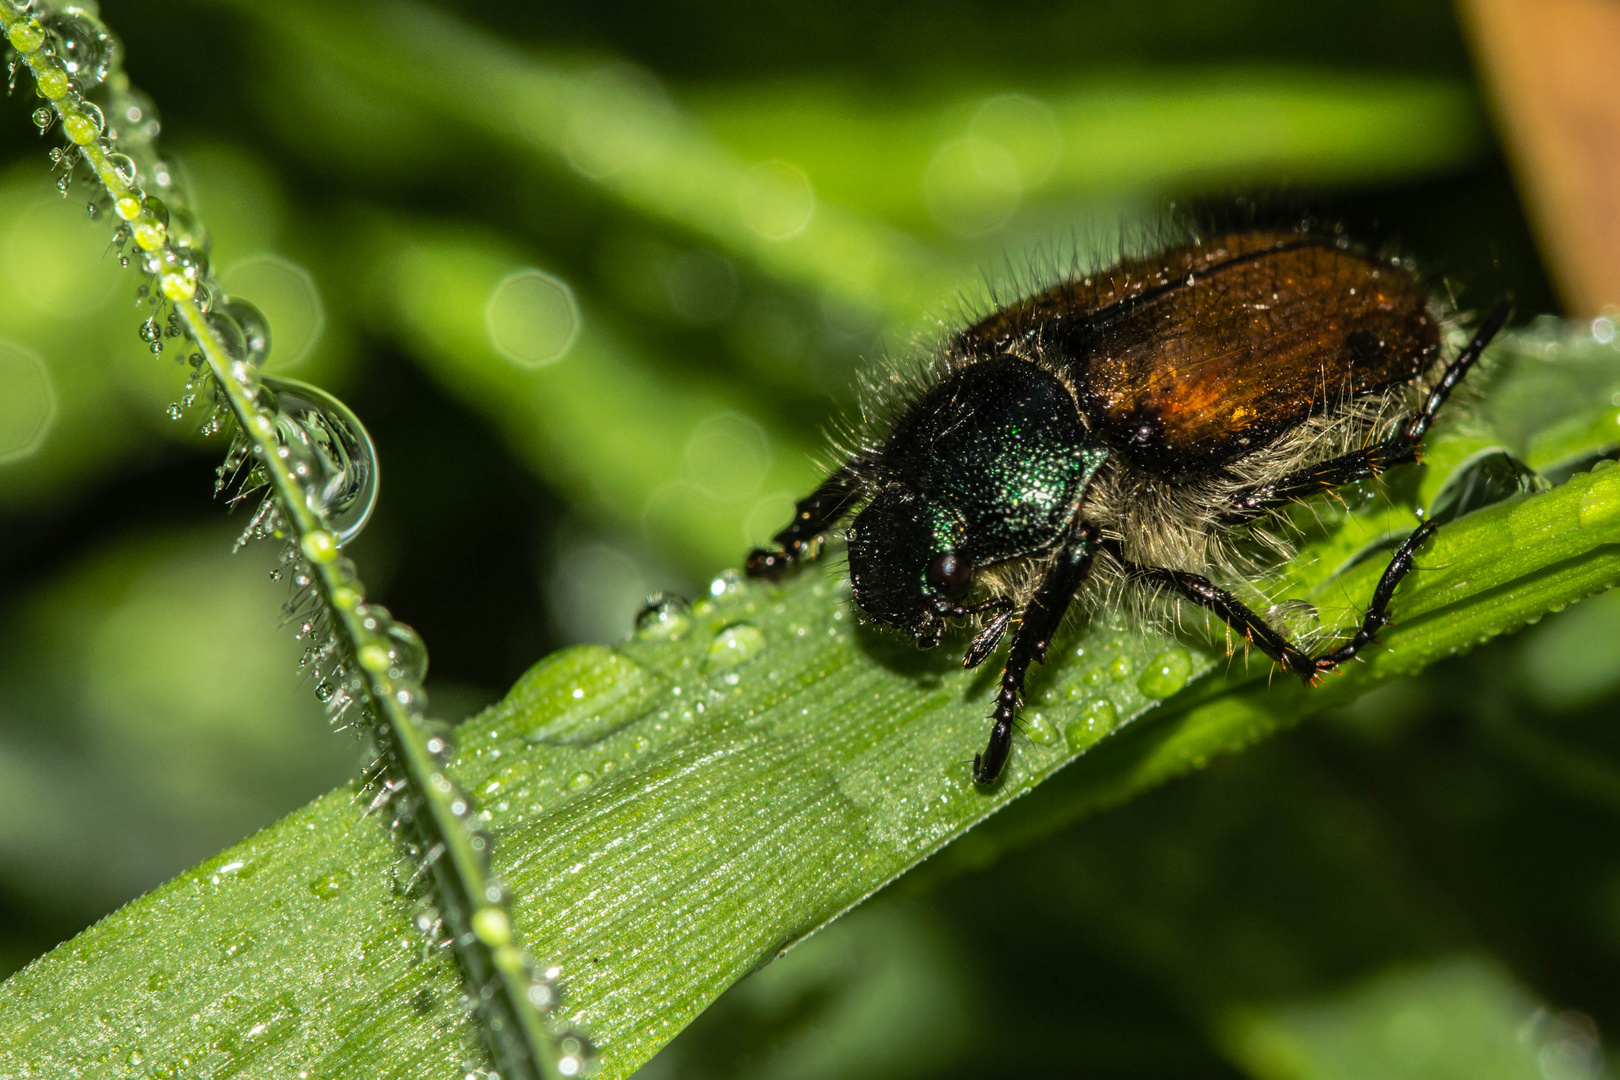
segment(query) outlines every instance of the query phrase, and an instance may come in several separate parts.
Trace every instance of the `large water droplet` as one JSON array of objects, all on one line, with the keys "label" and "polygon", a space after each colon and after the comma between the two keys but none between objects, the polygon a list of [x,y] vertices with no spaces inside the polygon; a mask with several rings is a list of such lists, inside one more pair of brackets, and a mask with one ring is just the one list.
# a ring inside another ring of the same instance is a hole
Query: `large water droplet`
[{"label": "large water droplet", "polygon": [[1184,687],[1192,671],[1191,655],[1185,650],[1180,648],[1165,651],[1154,658],[1137,681],[1138,688],[1145,696],[1156,699],[1168,697]]},{"label": "large water droplet", "polygon": [[1500,447],[1491,447],[1476,453],[1457,466],[1431,501],[1427,515],[1430,519],[1444,523],[1521,493],[1546,490],[1550,485],[1527,465]]},{"label": "large water droplet", "polygon": [[108,155],[108,163],[120,179],[127,185],[133,184],[137,176],[138,171],[137,166],[133,159],[127,155],[120,153],[113,153]]},{"label": "large water droplet", "polygon": [[747,623],[737,623],[724,628],[717,633],[708,647],[707,667],[711,670],[735,667],[754,659],[763,653],[767,644],[764,634],[756,627]]},{"label": "large water droplet", "polygon": [[230,296],[249,295],[274,330],[274,365],[281,372],[295,367],[308,357],[324,334],[326,319],[319,289],[310,273],[299,265],[275,254],[261,254],[233,264],[224,270],[219,280]]},{"label": "large water droplet", "polygon": [[635,632],[637,637],[644,640],[680,640],[690,629],[692,621],[689,606],[682,597],[659,593],[651,597],[635,618]]},{"label": "large water droplet", "polygon": [[275,393],[279,407],[275,417],[279,438],[286,445],[296,444],[315,458],[321,472],[310,492],[310,507],[320,513],[341,546],[356,537],[369,519],[377,500],[378,480],[375,448],[365,428],[345,404],[323,390],[295,380],[266,377],[262,385]]},{"label": "large water droplet", "polygon": [[121,60],[122,45],[100,20],[81,7],[70,6],[60,10],[46,10],[39,15],[40,22],[57,37],[55,52],[69,74],[85,92],[104,81]]},{"label": "large water droplet", "polygon": [[236,297],[228,297],[217,309],[230,317],[240,329],[244,342],[244,353],[241,358],[253,365],[262,368],[271,348],[271,333],[269,324],[263,313],[251,302]]},{"label": "large water droplet", "polygon": [[425,644],[417,632],[407,624],[394,622],[388,628],[388,648],[391,661],[390,668],[399,672],[398,676],[420,684],[425,679],[428,668],[428,656]]},{"label": "large water droplet", "polygon": [[233,360],[244,360],[247,355],[246,337],[242,329],[235,319],[223,311],[216,310],[208,313],[206,317],[211,330],[229,358]]},{"label": "large water droplet", "polygon": [[105,126],[104,118],[101,110],[93,102],[82,101],[75,110],[67,111],[64,121],[64,131],[72,142],[80,146],[86,145],[96,140]]}]

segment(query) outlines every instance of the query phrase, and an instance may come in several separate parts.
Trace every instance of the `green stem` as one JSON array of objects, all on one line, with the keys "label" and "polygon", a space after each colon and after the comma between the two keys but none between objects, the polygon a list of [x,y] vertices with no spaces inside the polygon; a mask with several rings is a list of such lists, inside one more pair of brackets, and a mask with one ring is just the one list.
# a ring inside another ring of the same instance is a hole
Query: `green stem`
[{"label": "green stem", "polygon": [[[486,1027],[485,1035],[503,1075],[509,1078],[575,1076],[584,1068],[585,1041],[570,1032],[554,1038],[541,1014],[557,1007],[554,975],[538,979],[511,926],[502,885],[488,872],[489,838],[473,826],[474,802],[450,780],[440,760],[451,757],[444,736],[430,733],[423,720],[423,688],[400,657],[399,626],[380,605],[365,603],[363,585],[322,515],[312,461],[279,438],[275,409],[266,405],[256,369],[244,358],[233,356],[209,320],[205,302],[220,291],[203,278],[200,261],[170,239],[167,210],[135,185],[137,173],[119,164],[115,139],[103,137],[99,111],[83,97],[54,51],[45,27],[18,0],[0,0],[0,25],[61,122],[64,131],[97,178],[143,255],[144,264],[199,351],[252,457],[255,473],[268,481],[275,510],[256,531],[290,538],[295,584],[312,590],[333,647],[316,650],[318,675],[350,695],[369,717],[371,732],[380,749],[378,776],[399,776],[401,788],[383,779],[378,806],[408,796],[396,819],[413,834],[449,937]],[[120,70],[108,76],[115,89],[128,89]]]}]

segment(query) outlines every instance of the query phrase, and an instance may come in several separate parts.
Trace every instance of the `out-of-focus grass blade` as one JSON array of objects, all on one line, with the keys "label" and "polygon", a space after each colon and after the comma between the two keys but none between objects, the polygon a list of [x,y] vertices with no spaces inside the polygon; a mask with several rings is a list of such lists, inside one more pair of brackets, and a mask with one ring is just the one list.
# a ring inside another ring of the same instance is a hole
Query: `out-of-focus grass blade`
[{"label": "out-of-focus grass blade", "polygon": [[326,65],[373,97],[447,119],[459,129],[526,155],[611,194],[637,213],[687,230],[785,282],[812,289],[880,318],[910,320],[951,293],[956,270],[916,241],[881,222],[818,201],[801,173],[745,159],[718,142],[668,99],[648,77],[623,64],[548,63],[431,9],[407,3],[351,3],[334,4],[242,5],[250,16],[277,34],[287,52],[280,59],[301,71],[308,64]]},{"label": "out-of-focus grass blade", "polygon": [[1358,1080],[1372,1076],[1470,1080],[1539,1080],[1549,1075],[1598,1076],[1601,1051],[1589,1019],[1554,1017],[1497,964],[1475,956],[1446,957],[1419,968],[1390,971],[1327,1000],[1288,1003],[1235,1011],[1224,1021],[1221,1034],[1231,1056],[1256,1080]]},{"label": "out-of-focus grass blade", "polygon": [[[842,85],[738,86],[694,95],[696,116],[680,108],[650,76],[625,64],[545,61],[424,7],[350,2],[336,5],[242,5],[273,37],[268,51],[289,95],[307,97],[307,109],[346,168],[409,169],[438,154],[464,153],[436,129],[435,119],[596,188],[640,215],[687,230],[778,279],[836,299],[893,326],[907,327],[973,278],[955,260],[893,228],[979,237],[997,231],[1022,204],[1238,185],[1391,180],[1454,167],[1481,151],[1485,130],[1469,87],[1453,82],[1291,71],[1219,69],[1167,78],[1125,75],[1013,94],[954,90],[943,101],[871,101]],[[368,136],[380,129],[422,149],[416,156],[389,153]]]},{"label": "out-of-focus grass blade", "polygon": [[[482,233],[463,229],[375,222],[362,230],[363,265],[371,267],[369,304],[374,317],[450,392],[491,418],[519,455],[570,498],[635,533],[643,530],[673,560],[703,572],[738,562],[751,544],[763,541],[791,517],[793,502],[817,482],[813,447],[766,416],[737,388],[711,376],[651,364],[590,308],[582,308],[567,282],[525,265],[520,255]],[[555,347],[556,353],[532,362],[522,350]]]},{"label": "out-of-focus grass blade", "polygon": [[1385,181],[1454,167],[1482,151],[1486,132],[1471,88],[1459,82],[1260,69],[1214,69],[1166,76],[1125,73],[1068,85],[963,94],[944,104],[900,102],[829,83],[772,85],[741,94],[729,87],[695,97],[694,110],[724,142],[751,159],[783,159],[805,170],[819,191],[838,204],[867,211],[923,233],[963,223],[951,217],[953,206],[985,213],[1031,201],[1131,191],[1162,191],[1236,184]]}]

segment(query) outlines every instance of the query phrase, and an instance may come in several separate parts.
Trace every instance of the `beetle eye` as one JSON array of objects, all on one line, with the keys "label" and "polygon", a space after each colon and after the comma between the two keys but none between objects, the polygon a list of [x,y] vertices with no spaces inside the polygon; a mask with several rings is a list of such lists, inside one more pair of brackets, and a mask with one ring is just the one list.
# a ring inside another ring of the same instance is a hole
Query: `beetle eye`
[{"label": "beetle eye", "polygon": [[926,576],[929,585],[951,600],[960,600],[966,595],[972,585],[974,570],[972,563],[954,551],[946,551],[937,555],[930,561]]}]

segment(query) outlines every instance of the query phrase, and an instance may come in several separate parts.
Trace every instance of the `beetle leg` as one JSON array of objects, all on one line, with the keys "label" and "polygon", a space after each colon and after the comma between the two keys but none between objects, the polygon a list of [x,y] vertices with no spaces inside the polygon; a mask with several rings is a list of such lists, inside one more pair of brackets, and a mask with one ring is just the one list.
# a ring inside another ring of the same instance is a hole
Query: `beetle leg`
[{"label": "beetle leg", "polygon": [[[982,786],[993,783],[1000,776],[1011,750],[1013,723],[1020,705],[1027,671],[1031,661],[1044,662],[1046,650],[1080,584],[1084,581],[1098,546],[1098,528],[1076,517],[1061,551],[1022,614],[1002,676],[986,751],[974,756],[973,779]],[[969,650],[969,659],[980,653],[984,632]],[[986,630],[995,629],[997,620]],[[981,651],[988,654],[989,646]]]},{"label": "beetle leg", "polygon": [[1415,450],[1452,391],[1482,354],[1483,350],[1503,327],[1512,311],[1512,304],[1505,300],[1498,302],[1480,325],[1469,344],[1447,368],[1438,384],[1432,390],[1424,405],[1403,430],[1389,442],[1403,441],[1410,448],[1408,452]]},{"label": "beetle leg", "polygon": [[789,525],[774,536],[775,550],[757,548],[750,553],[745,564],[745,572],[751,577],[779,578],[789,572],[803,559],[814,559],[819,553],[821,540],[834,523],[862,496],[862,486],[849,465],[835,471],[808,496],[796,504],[795,516]]},{"label": "beetle leg", "polygon": [[1421,407],[1393,436],[1369,447],[1334,458],[1255,489],[1239,497],[1221,518],[1224,524],[1237,524],[1257,518],[1290,502],[1312,496],[1330,488],[1376,476],[1380,471],[1416,460],[1419,445],[1450,394],[1505,323],[1513,308],[1505,301],[1495,306],[1479,327],[1469,344],[1448,367]]},{"label": "beetle leg", "polygon": [[1379,630],[1389,624],[1388,607],[1401,580],[1413,569],[1415,552],[1439,527],[1433,519],[1424,522],[1403,541],[1383,573],[1363,618],[1361,625],[1349,641],[1337,649],[1316,658],[1318,670],[1327,670],[1356,656],[1359,651],[1372,641]]},{"label": "beetle leg", "polygon": [[971,643],[964,657],[963,666],[969,669],[976,668],[992,653],[1004,635],[1014,613],[1010,605],[994,616],[976,636]]},{"label": "beetle leg", "polygon": [[1314,657],[1307,654],[1245,604],[1201,575],[1165,568],[1130,563],[1124,559],[1117,541],[1106,544],[1132,578],[1166,585],[1190,601],[1213,612],[1268,657],[1300,677],[1309,686],[1323,673],[1357,656],[1389,622],[1388,607],[1401,580],[1413,569],[1415,551],[1438,527],[1434,521],[1426,521],[1405,539],[1384,571],[1358,629],[1344,645]]}]

